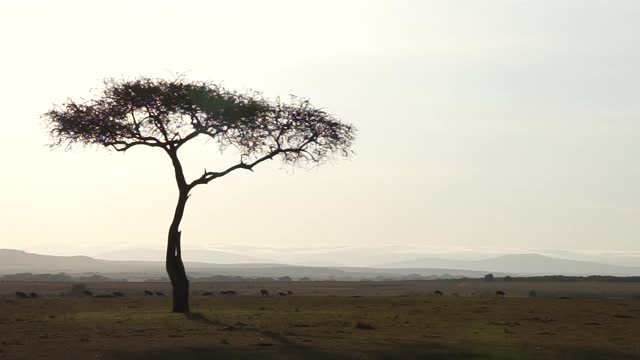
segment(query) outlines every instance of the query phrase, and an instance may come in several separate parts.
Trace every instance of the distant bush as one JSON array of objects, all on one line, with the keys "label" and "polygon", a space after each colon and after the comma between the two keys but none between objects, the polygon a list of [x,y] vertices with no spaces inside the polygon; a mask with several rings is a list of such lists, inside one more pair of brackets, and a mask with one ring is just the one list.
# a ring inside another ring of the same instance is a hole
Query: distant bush
[{"label": "distant bush", "polygon": [[48,273],[39,274],[25,273],[19,273],[15,274],[10,274],[0,277],[0,281],[22,281],[29,282],[27,281],[40,282],[112,282],[116,281],[121,282],[126,282],[126,279],[113,279],[101,275],[95,274],[80,276],[71,276],[65,273],[58,273],[54,274]]},{"label": "distant bush", "polygon": [[2,281],[28,281],[51,282],[68,282],[72,281],[72,277],[64,273],[51,274],[47,273],[43,274],[21,273],[11,274],[2,276]]},{"label": "distant bush", "polygon": [[583,281],[600,282],[616,282],[631,283],[640,282],[640,276],[618,277],[620,276],[572,276],[554,275],[549,276],[543,276],[521,277],[511,277],[511,280],[516,281],[541,282],[579,282]]},{"label": "distant bush", "polygon": [[202,277],[193,279],[194,282],[231,282],[246,281],[251,279],[247,279],[240,276],[234,276],[218,275],[214,275],[212,276]]},{"label": "distant bush", "polygon": [[76,296],[81,296],[85,294],[88,290],[86,285],[81,283],[77,284],[72,284],[69,293],[69,295]]},{"label": "distant bush", "polygon": [[490,273],[490,274],[485,275],[484,278],[485,281],[493,281],[494,279],[494,275]]},{"label": "distant bush", "polygon": [[511,281],[514,279],[510,276],[506,276],[502,279],[505,281]]},{"label": "distant bush", "polygon": [[110,278],[100,275],[96,274],[92,274],[92,275],[73,277],[71,281],[88,282],[115,282],[113,281],[122,282],[127,282],[127,280],[125,279],[114,279]]}]

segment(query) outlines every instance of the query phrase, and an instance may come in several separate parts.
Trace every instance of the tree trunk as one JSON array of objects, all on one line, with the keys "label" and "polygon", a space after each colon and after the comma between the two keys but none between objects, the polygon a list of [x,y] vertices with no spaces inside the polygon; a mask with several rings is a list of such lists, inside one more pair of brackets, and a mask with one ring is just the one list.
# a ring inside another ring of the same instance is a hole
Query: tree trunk
[{"label": "tree trunk", "polygon": [[189,313],[189,282],[185,270],[181,255],[181,233],[179,229],[188,197],[188,190],[181,188],[180,193],[173,220],[169,230],[166,257],[166,269],[172,284],[173,290],[173,304],[172,311],[179,313]]}]

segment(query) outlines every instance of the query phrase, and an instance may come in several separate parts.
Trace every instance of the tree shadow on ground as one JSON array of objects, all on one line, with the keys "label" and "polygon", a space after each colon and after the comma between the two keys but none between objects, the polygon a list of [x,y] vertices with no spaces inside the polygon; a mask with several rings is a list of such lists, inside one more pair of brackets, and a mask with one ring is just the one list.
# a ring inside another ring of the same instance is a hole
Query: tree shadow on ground
[{"label": "tree shadow on ground", "polygon": [[[499,349],[491,349],[473,350],[459,346],[436,343],[427,343],[412,345],[371,344],[369,348],[355,347],[351,349],[331,350],[314,348],[311,344],[298,343],[281,334],[252,327],[238,327],[233,331],[249,332],[261,335],[267,342],[259,344],[246,344],[242,345],[220,344],[205,346],[183,346],[159,350],[143,351],[114,351],[106,353],[104,359],[121,360],[168,360],[241,359],[300,359],[307,360],[330,359],[340,360],[355,359],[383,360],[402,359],[473,360],[515,359],[513,360],[547,358],[531,350],[509,351],[504,352]],[[555,349],[553,359],[605,360],[640,360],[640,354],[613,353],[595,349],[566,347]],[[232,325],[208,318],[199,312],[186,315],[187,319],[217,327],[227,327]]]},{"label": "tree shadow on ground", "polygon": [[199,322],[210,325],[223,325],[227,326],[230,324],[226,324],[217,320],[211,320],[201,313],[196,312],[192,312],[185,314],[185,316],[188,320],[196,321],[194,322]]},{"label": "tree shadow on ground", "polygon": [[305,346],[277,345],[268,348],[230,347],[221,346],[211,347],[185,347],[177,349],[137,352],[112,352],[105,359],[122,360],[173,360],[177,359],[184,360],[227,359],[297,359],[311,360],[328,359],[345,360],[362,359],[431,359],[454,360],[460,359],[469,360],[476,360],[493,359],[493,357],[461,352],[452,352],[445,348],[436,346],[432,349],[416,351],[396,349],[390,349],[386,351],[361,351],[354,349],[346,353],[342,353],[323,351]]},{"label": "tree shadow on ground", "polygon": [[[265,339],[265,343],[248,345],[217,344],[208,346],[184,346],[159,350],[143,351],[113,351],[106,354],[106,359],[121,360],[174,360],[235,359],[302,359],[306,360],[329,359],[341,360],[354,359],[441,359],[446,360],[463,359],[468,360],[491,359],[470,353],[454,351],[437,344],[428,345],[424,344],[420,349],[410,349],[404,346],[380,348],[377,344],[370,349],[351,349],[339,351],[330,351],[314,348],[313,345],[297,343],[282,334],[253,327],[236,327],[233,331],[257,333]],[[208,318],[200,313],[190,313],[186,315],[187,319],[217,327],[231,327],[232,325]]]},{"label": "tree shadow on ground", "polygon": [[[139,352],[111,352],[105,359],[120,360],[175,360],[234,359],[294,359],[315,360],[324,359],[349,360],[358,359],[381,360],[405,359],[472,360],[515,359],[540,359],[548,357],[531,354],[523,354],[476,353],[435,344],[417,347],[383,347],[375,346],[371,349],[354,349],[340,352],[315,349],[307,346],[279,344],[265,348],[247,345],[241,347],[226,345],[207,347],[184,347],[172,349]],[[604,360],[640,360],[640,355],[632,354],[613,353],[583,349],[570,349],[550,358],[559,359]]]}]

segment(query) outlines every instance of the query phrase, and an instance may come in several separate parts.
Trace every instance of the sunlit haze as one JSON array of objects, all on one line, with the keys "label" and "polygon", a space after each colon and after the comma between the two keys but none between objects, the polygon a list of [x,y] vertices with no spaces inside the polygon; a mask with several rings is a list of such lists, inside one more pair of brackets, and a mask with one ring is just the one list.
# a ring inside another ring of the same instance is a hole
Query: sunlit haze
[{"label": "sunlit haze", "polygon": [[[105,78],[132,79],[139,76],[172,78],[182,74],[188,79],[213,81],[232,89],[261,91],[270,98],[300,95],[358,129],[354,156],[309,169],[285,167],[276,161],[260,165],[254,172],[237,172],[199,188],[190,198],[182,226],[186,259],[199,249],[219,249],[255,257],[296,263],[292,253],[305,253],[311,263],[313,249],[380,248],[419,254],[579,253],[640,254],[640,166],[637,159],[640,155],[640,2],[584,0],[398,1],[252,1],[3,1],[0,5],[0,151],[3,171],[0,180],[0,247],[52,254],[99,254],[120,249],[163,249],[178,194],[169,157],[158,149],[135,148],[123,154],[95,147],[50,148],[51,139],[40,115],[67,99],[92,98]],[[218,171],[238,160],[237,153],[222,156],[214,143],[187,146],[180,154],[190,178],[200,175],[204,168]],[[367,263],[354,255],[355,264]]]}]

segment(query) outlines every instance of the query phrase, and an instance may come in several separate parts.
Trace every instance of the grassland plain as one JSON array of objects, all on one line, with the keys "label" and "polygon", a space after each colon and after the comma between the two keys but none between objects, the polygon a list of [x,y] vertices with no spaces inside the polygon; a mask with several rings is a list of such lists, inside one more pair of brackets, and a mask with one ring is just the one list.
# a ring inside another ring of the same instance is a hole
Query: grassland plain
[{"label": "grassland plain", "polygon": [[[153,283],[87,284],[97,293],[118,289],[126,293],[124,298],[60,297],[60,290],[68,289],[70,284],[39,284],[21,283],[1,284],[0,333],[0,359],[243,359],[595,359],[640,359],[640,300],[630,295],[635,289],[613,284],[590,288],[596,296],[584,291],[581,296],[559,299],[550,289],[562,290],[558,295],[565,297],[566,287],[556,284],[534,284],[545,297],[508,296],[530,287],[518,283],[499,287],[507,292],[506,299],[486,294],[492,287],[502,286],[469,281],[375,283],[377,282],[239,283],[194,284],[193,313],[188,316],[169,313],[170,301],[168,297],[146,297],[141,294],[144,289],[165,290],[166,284]],[[198,296],[203,289],[235,289],[239,296]],[[455,288],[473,289],[467,294],[436,296],[426,293],[439,284],[448,295]],[[293,288],[294,296],[258,296],[257,291],[261,286],[272,292]],[[41,298],[19,299],[9,293],[19,288],[23,291],[41,291]],[[614,293],[618,297],[601,297],[603,293]]]}]

